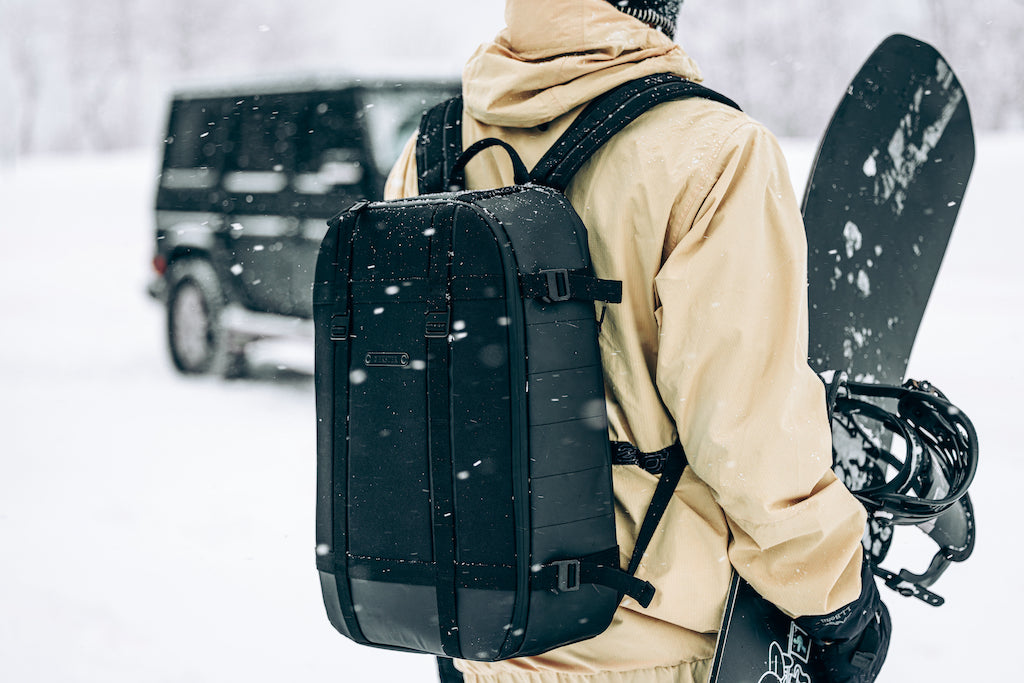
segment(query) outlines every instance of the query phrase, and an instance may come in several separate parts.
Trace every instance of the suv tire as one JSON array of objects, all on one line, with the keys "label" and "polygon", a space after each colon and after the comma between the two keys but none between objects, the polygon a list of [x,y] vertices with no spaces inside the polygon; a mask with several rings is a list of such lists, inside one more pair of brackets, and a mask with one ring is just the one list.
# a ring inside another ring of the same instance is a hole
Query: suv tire
[{"label": "suv tire", "polygon": [[173,261],[167,273],[168,292],[167,305],[167,338],[170,354],[175,367],[180,372],[187,375],[211,374],[225,376],[241,375],[244,364],[244,352],[234,344],[231,333],[222,326],[222,316],[227,302],[222,287],[211,264],[206,259],[191,257]]}]

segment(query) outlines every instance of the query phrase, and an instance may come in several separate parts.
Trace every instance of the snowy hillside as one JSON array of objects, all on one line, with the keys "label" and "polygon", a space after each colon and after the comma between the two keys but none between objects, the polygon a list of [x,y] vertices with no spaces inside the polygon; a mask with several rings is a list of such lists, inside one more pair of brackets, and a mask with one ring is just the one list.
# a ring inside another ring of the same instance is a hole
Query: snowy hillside
[{"label": "snowy hillside", "polygon": [[[16,682],[200,682],[326,681],[385,683],[435,680],[430,659],[356,647],[334,633],[324,616],[314,564],[314,412],[309,349],[283,346],[264,348],[256,377],[239,381],[189,380],[174,373],[164,351],[162,309],[146,297],[156,163],[147,153],[94,157],[34,158],[0,171],[3,248],[0,252],[0,561],[0,680]],[[1024,590],[1017,579],[1019,486],[1024,466],[1016,457],[1017,392],[1024,378],[1014,349],[1024,336],[1024,287],[1019,264],[1024,244],[1019,198],[1020,159],[1024,156],[1024,136],[982,138],[978,166],[912,362],[910,375],[934,381],[975,420],[980,435],[983,460],[973,492],[979,528],[976,556],[951,570],[935,587],[948,603],[938,610],[882,591],[893,611],[895,633],[882,683],[1018,679],[1006,655],[1017,648],[1017,613],[1024,608]],[[788,144],[798,188],[810,160],[811,144]],[[924,545],[901,566],[923,571],[930,546]],[[917,531],[900,530],[896,541],[913,540]]]}]

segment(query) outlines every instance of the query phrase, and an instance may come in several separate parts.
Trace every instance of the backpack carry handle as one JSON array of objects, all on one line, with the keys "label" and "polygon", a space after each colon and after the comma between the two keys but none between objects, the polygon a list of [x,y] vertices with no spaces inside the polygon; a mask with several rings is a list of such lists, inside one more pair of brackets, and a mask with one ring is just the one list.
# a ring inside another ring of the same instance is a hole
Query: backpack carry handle
[{"label": "backpack carry handle", "polygon": [[495,146],[500,146],[507,151],[512,162],[514,177],[514,183],[518,185],[526,184],[530,179],[530,173],[514,148],[509,143],[493,137],[483,139],[473,144],[463,153],[459,157],[453,166],[447,181],[447,186],[449,190],[463,189],[465,185],[463,174],[465,167],[474,156],[485,149]]}]

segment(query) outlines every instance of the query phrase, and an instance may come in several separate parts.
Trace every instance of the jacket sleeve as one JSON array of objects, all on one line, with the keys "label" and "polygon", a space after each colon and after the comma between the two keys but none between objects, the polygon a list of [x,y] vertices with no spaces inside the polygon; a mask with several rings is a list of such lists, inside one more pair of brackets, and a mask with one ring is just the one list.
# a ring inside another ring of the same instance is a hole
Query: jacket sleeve
[{"label": "jacket sleeve", "polygon": [[749,121],[740,125],[722,146],[706,182],[707,190],[700,207],[675,207],[662,267],[655,281],[660,332],[657,372],[658,391],[675,421],[694,473],[708,485],[725,513],[732,533],[728,554],[734,567],[759,593],[791,615],[826,614],[854,600],[860,593],[861,540],[866,512],[831,471],[831,441],[822,384],[807,364],[806,244],[801,216],[778,142],[762,126]]}]

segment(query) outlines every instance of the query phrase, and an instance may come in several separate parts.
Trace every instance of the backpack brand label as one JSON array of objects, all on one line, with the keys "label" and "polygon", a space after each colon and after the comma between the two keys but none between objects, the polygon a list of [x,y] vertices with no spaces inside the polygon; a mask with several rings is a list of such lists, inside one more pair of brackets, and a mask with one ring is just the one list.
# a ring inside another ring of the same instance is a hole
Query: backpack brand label
[{"label": "backpack brand label", "polygon": [[410,358],[408,353],[400,352],[371,352],[366,354],[364,361],[366,366],[403,367],[410,365]]}]

